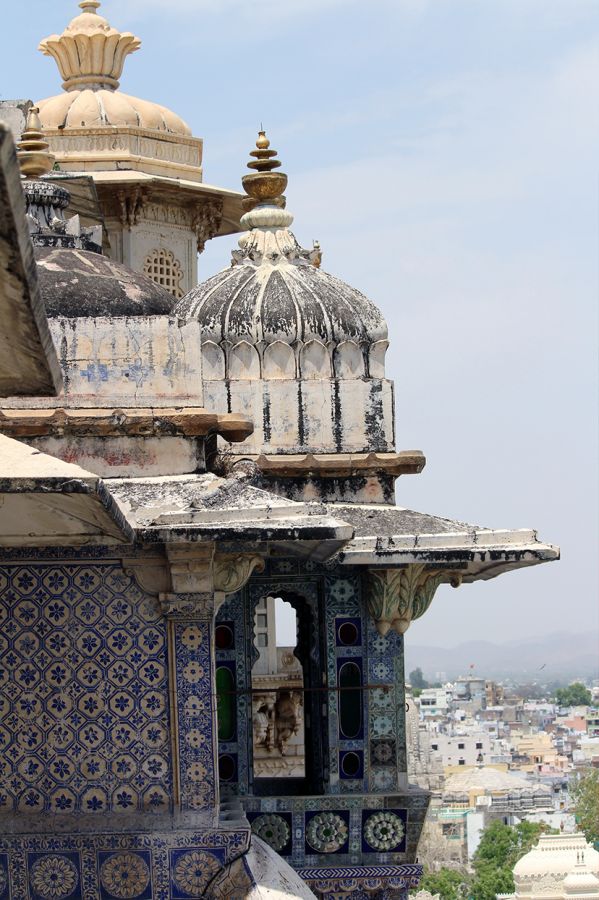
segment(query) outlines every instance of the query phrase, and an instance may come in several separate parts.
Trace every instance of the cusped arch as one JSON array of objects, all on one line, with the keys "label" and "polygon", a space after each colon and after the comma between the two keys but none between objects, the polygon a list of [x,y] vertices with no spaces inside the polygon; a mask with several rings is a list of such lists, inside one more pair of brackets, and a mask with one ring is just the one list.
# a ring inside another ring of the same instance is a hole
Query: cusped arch
[{"label": "cusped arch", "polygon": [[385,378],[385,356],[390,342],[384,340],[380,340],[375,342],[370,346],[369,353],[369,373],[372,378]]},{"label": "cusped arch", "polygon": [[295,379],[295,355],[291,346],[283,341],[277,340],[266,346],[263,356],[263,379]]},{"label": "cusped arch", "polygon": [[260,361],[258,353],[255,347],[247,341],[240,341],[229,349],[228,368],[228,378],[234,380],[256,380],[260,378]]},{"label": "cusped arch", "polygon": [[225,377],[225,355],[223,350],[216,342],[210,341],[205,341],[202,345],[202,375],[204,380],[211,381],[223,380]]},{"label": "cusped arch", "polygon": [[300,352],[300,377],[305,380],[316,379],[327,379],[331,377],[331,363],[329,351],[323,342],[315,339],[305,343]]},{"label": "cusped arch", "polygon": [[337,346],[334,356],[334,360],[335,376],[340,379],[353,379],[365,376],[364,365],[364,359],[361,347],[354,341],[343,341]]}]

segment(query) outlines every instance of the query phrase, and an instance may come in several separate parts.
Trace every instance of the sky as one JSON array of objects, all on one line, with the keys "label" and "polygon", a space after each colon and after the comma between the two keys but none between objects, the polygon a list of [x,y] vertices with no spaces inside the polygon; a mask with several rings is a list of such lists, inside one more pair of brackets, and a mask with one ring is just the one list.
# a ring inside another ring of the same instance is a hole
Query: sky
[{"label": "sky", "polygon": [[[204,143],[204,180],[236,190],[259,126],[263,123],[289,177],[287,208],[295,215],[294,232],[304,247],[319,239],[325,268],[364,292],[384,311],[391,336],[386,369],[396,388],[398,449],[423,449],[428,463],[421,476],[402,476],[397,483],[398,505],[493,528],[536,527],[542,540],[561,546],[563,560],[457,589],[441,586],[428,613],[410,627],[408,642],[451,647],[465,640],[504,640],[598,629],[598,218],[599,3],[590,0],[209,0],[105,0],[100,11],[116,26],[141,36],[142,49],[126,61],[121,90],[167,105],[185,118]],[[75,0],[32,0],[3,7],[3,51],[0,57],[0,97],[39,99],[61,91],[55,63],[35,50],[40,38],[62,30],[77,10]],[[200,259],[200,278],[228,265],[235,237],[212,241]]]}]

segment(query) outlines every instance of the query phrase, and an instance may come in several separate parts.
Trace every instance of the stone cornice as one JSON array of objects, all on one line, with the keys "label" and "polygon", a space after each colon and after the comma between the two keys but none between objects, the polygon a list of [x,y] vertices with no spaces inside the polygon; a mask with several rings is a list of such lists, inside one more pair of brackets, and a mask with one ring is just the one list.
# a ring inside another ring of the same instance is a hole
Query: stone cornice
[{"label": "stone cornice", "polygon": [[369,452],[365,453],[353,453],[321,454],[316,453],[296,454],[262,454],[255,459],[256,466],[265,474],[282,477],[298,477],[312,475],[320,477],[346,477],[356,474],[363,474],[371,472],[382,472],[395,476],[406,474],[418,474],[425,467],[426,459],[420,450],[386,453]]},{"label": "stone cornice", "polygon": [[0,432],[15,438],[31,438],[45,436],[66,435],[106,437],[148,437],[161,435],[195,437],[217,434],[233,442],[243,440],[253,433],[253,426],[249,417],[234,413],[212,413],[201,407],[173,408],[105,408],[67,409],[63,408],[41,409],[0,409]]}]

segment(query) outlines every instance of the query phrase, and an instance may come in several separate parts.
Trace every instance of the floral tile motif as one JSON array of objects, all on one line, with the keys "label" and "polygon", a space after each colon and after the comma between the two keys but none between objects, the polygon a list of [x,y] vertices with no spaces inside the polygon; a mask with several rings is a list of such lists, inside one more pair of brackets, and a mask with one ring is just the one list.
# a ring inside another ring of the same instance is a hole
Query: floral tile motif
[{"label": "floral tile motif", "polygon": [[27,871],[31,900],[81,900],[82,896],[81,877],[81,861],[78,853],[60,852],[51,852],[47,853],[27,853]]},{"label": "floral tile motif", "polygon": [[137,852],[128,850],[113,852],[98,852],[98,863],[101,900],[153,900],[151,869],[152,865],[151,854],[147,852]]},{"label": "floral tile motif", "polygon": [[362,815],[362,851],[366,853],[404,853],[406,849],[407,821],[407,809],[384,809],[382,810],[363,810]]},{"label": "floral tile motif", "polygon": [[0,572],[0,687],[0,812],[105,813],[168,809],[171,786],[168,729],[166,645],[165,625],[154,600],[143,594],[131,577],[115,564],[37,564],[4,566]]},{"label": "floral tile motif", "polygon": [[223,861],[220,855],[206,850],[195,849],[191,850],[174,850],[170,852],[170,863],[172,900],[185,900],[204,897],[206,889],[223,868]]},{"label": "floral tile motif", "polygon": [[183,809],[199,809],[213,806],[216,801],[215,779],[216,781],[213,720],[213,703],[210,647],[211,637],[209,623],[196,621],[176,621],[173,626],[176,664],[176,687],[179,736],[179,773],[181,788],[181,805]]}]

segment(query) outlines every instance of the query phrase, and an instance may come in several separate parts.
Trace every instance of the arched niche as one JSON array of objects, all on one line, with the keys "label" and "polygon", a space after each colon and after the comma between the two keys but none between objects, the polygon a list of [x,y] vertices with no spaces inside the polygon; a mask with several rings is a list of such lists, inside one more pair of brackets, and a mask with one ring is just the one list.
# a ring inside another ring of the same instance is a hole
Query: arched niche
[{"label": "arched niche", "polygon": [[266,346],[263,356],[263,379],[295,379],[295,355],[291,346],[283,341],[276,341]]},{"label": "arched niche", "polygon": [[344,341],[339,344],[335,350],[334,359],[335,376],[340,379],[353,379],[362,377],[365,375],[363,354],[360,345],[353,341]]},{"label": "arched niche", "polygon": [[255,347],[247,341],[240,341],[230,348],[229,352],[228,367],[228,378],[234,380],[256,380],[260,379],[260,361],[258,353]]},{"label": "arched niche", "polygon": [[300,354],[300,377],[305,380],[316,379],[327,379],[331,377],[331,364],[329,352],[327,348],[321,341],[315,340],[310,340],[302,348]]},{"label": "arched niche", "polygon": [[369,373],[372,378],[385,378],[385,356],[389,343],[385,340],[381,340],[373,343],[370,348],[369,353]]},{"label": "arched niche", "polygon": [[207,341],[202,344],[202,376],[204,380],[210,381],[225,380],[225,355],[221,347],[213,341]]}]

